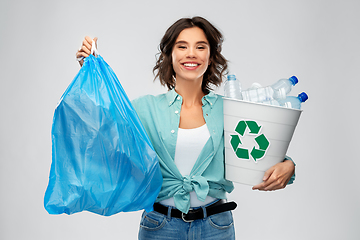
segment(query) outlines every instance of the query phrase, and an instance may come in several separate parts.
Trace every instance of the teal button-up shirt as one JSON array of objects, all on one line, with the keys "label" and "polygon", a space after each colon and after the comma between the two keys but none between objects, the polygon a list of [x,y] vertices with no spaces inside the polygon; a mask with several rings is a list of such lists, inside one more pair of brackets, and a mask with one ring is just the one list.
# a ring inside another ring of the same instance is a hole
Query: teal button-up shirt
[{"label": "teal button-up shirt", "polygon": [[131,101],[153,145],[158,157],[163,177],[163,185],[156,201],[158,202],[167,198],[174,197],[175,206],[184,213],[187,213],[190,207],[190,197],[189,192],[195,191],[199,200],[204,201],[207,195],[215,198],[226,199],[226,192],[231,192],[234,187],[232,182],[225,180],[224,175],[224,146],[223,123],[223,102],[222,97],[212,92],[202,98],[202,103],[203,115],[210,133],[210,137],[201,152],[189,176],[182,176],[175,164],[174,161],[178,130],[180,121],[180,114],[182,103],[182,97],[173,90],[157,96],[147,95]]},{"label": "teal button-up shirt", "polygon": [[[196,162],[191,171],[189,176],[182,176],[174,162],[177,136],[180,120],[180,114],[182,103],[182,97],[173,89],[164,94],[156,96],[148,95],[133,100],[132,103],[153,145],[158,157],[163,177],[163,185],[156,201],[157,202],[174,197],[175,206],[182,212],[187,213],[190,207],[190,192],[195,191],[199,200],[204,201],[207,195],[215,198],[226,199],[226,192],[231,192],[234,188],[233,183],[225,179],[224,154],[224,134],[223,101],[222,96],[216,94],[212,92],[202,98],[202,103],[203,115],[210,133],[210,137],[201,152]],[[294,175],[293,177],[289,183],[293,183]]]}]

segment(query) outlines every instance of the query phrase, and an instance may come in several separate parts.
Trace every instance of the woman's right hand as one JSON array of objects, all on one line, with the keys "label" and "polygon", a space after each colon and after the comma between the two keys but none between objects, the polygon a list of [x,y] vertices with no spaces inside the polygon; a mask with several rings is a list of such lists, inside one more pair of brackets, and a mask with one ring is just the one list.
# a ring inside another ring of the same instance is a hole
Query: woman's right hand
[{"label": "woman's right hand", "polygon": [[[76,56],[76,58],[81,58],[81,57],[85,58],[88,57],[91,53],[92,41],[96,42],[95,43],[96,48],[97,46],[97,39],[99,38],[95,37],[96,38],[92,39],[88,36],[86,36],[82,43],[82,44],[81,48],[77,51]],[[80,66],[82,66],[84,62],[83,58],[82,60],[79,61]]]}]

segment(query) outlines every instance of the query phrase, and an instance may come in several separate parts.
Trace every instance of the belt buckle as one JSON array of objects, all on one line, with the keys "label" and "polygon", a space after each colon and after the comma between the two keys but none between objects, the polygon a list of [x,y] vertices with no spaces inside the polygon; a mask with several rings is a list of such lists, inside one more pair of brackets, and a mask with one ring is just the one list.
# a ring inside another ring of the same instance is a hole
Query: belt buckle
[{"label": "belt buckle", "polygon": [[187,215],[182,212],[181,216],[183,221],[189,223],[193,222],[195,220],[186,220],[185,217]]}]

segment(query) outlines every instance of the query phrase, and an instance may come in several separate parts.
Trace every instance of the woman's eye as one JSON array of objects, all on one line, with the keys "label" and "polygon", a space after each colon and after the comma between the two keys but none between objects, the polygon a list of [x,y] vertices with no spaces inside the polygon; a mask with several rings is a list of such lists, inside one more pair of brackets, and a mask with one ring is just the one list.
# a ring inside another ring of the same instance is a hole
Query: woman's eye
[{"label": "woman's eye", "polygon": [[205,49],[205,47],[203,46],[198,46],[198,49]]},{"label": "woman's eye", "polygon": [[178,48],[182,49],[186,49],[186,46],[181,46],[181,44]]}]

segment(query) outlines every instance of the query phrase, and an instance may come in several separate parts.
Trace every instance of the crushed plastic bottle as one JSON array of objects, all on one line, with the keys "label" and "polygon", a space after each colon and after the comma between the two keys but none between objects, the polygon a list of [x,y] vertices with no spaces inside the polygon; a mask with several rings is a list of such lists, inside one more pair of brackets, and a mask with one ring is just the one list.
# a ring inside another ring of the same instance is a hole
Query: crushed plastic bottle
[{"label": "crushed plastic bottle", "polygon": [[274,106],[280,106],[280,104],[277,100],[273,99],[269,99],[271,100],[267,100],[260,103]]},{"label": "crushed plastic bottle", "polygon": [[252,90],[257,89],[262,87],[263,86],[259,83],[255,82],[250,86],[251,87],[246,90]]},{"label": "crushed plastic bottle", "polygon": [[260,103],[273,99],[274,92],[272,88],[270,87],[261,87],[263,88],[252,89],[241,92],[242,98],[243,100],[247,101]]}]

